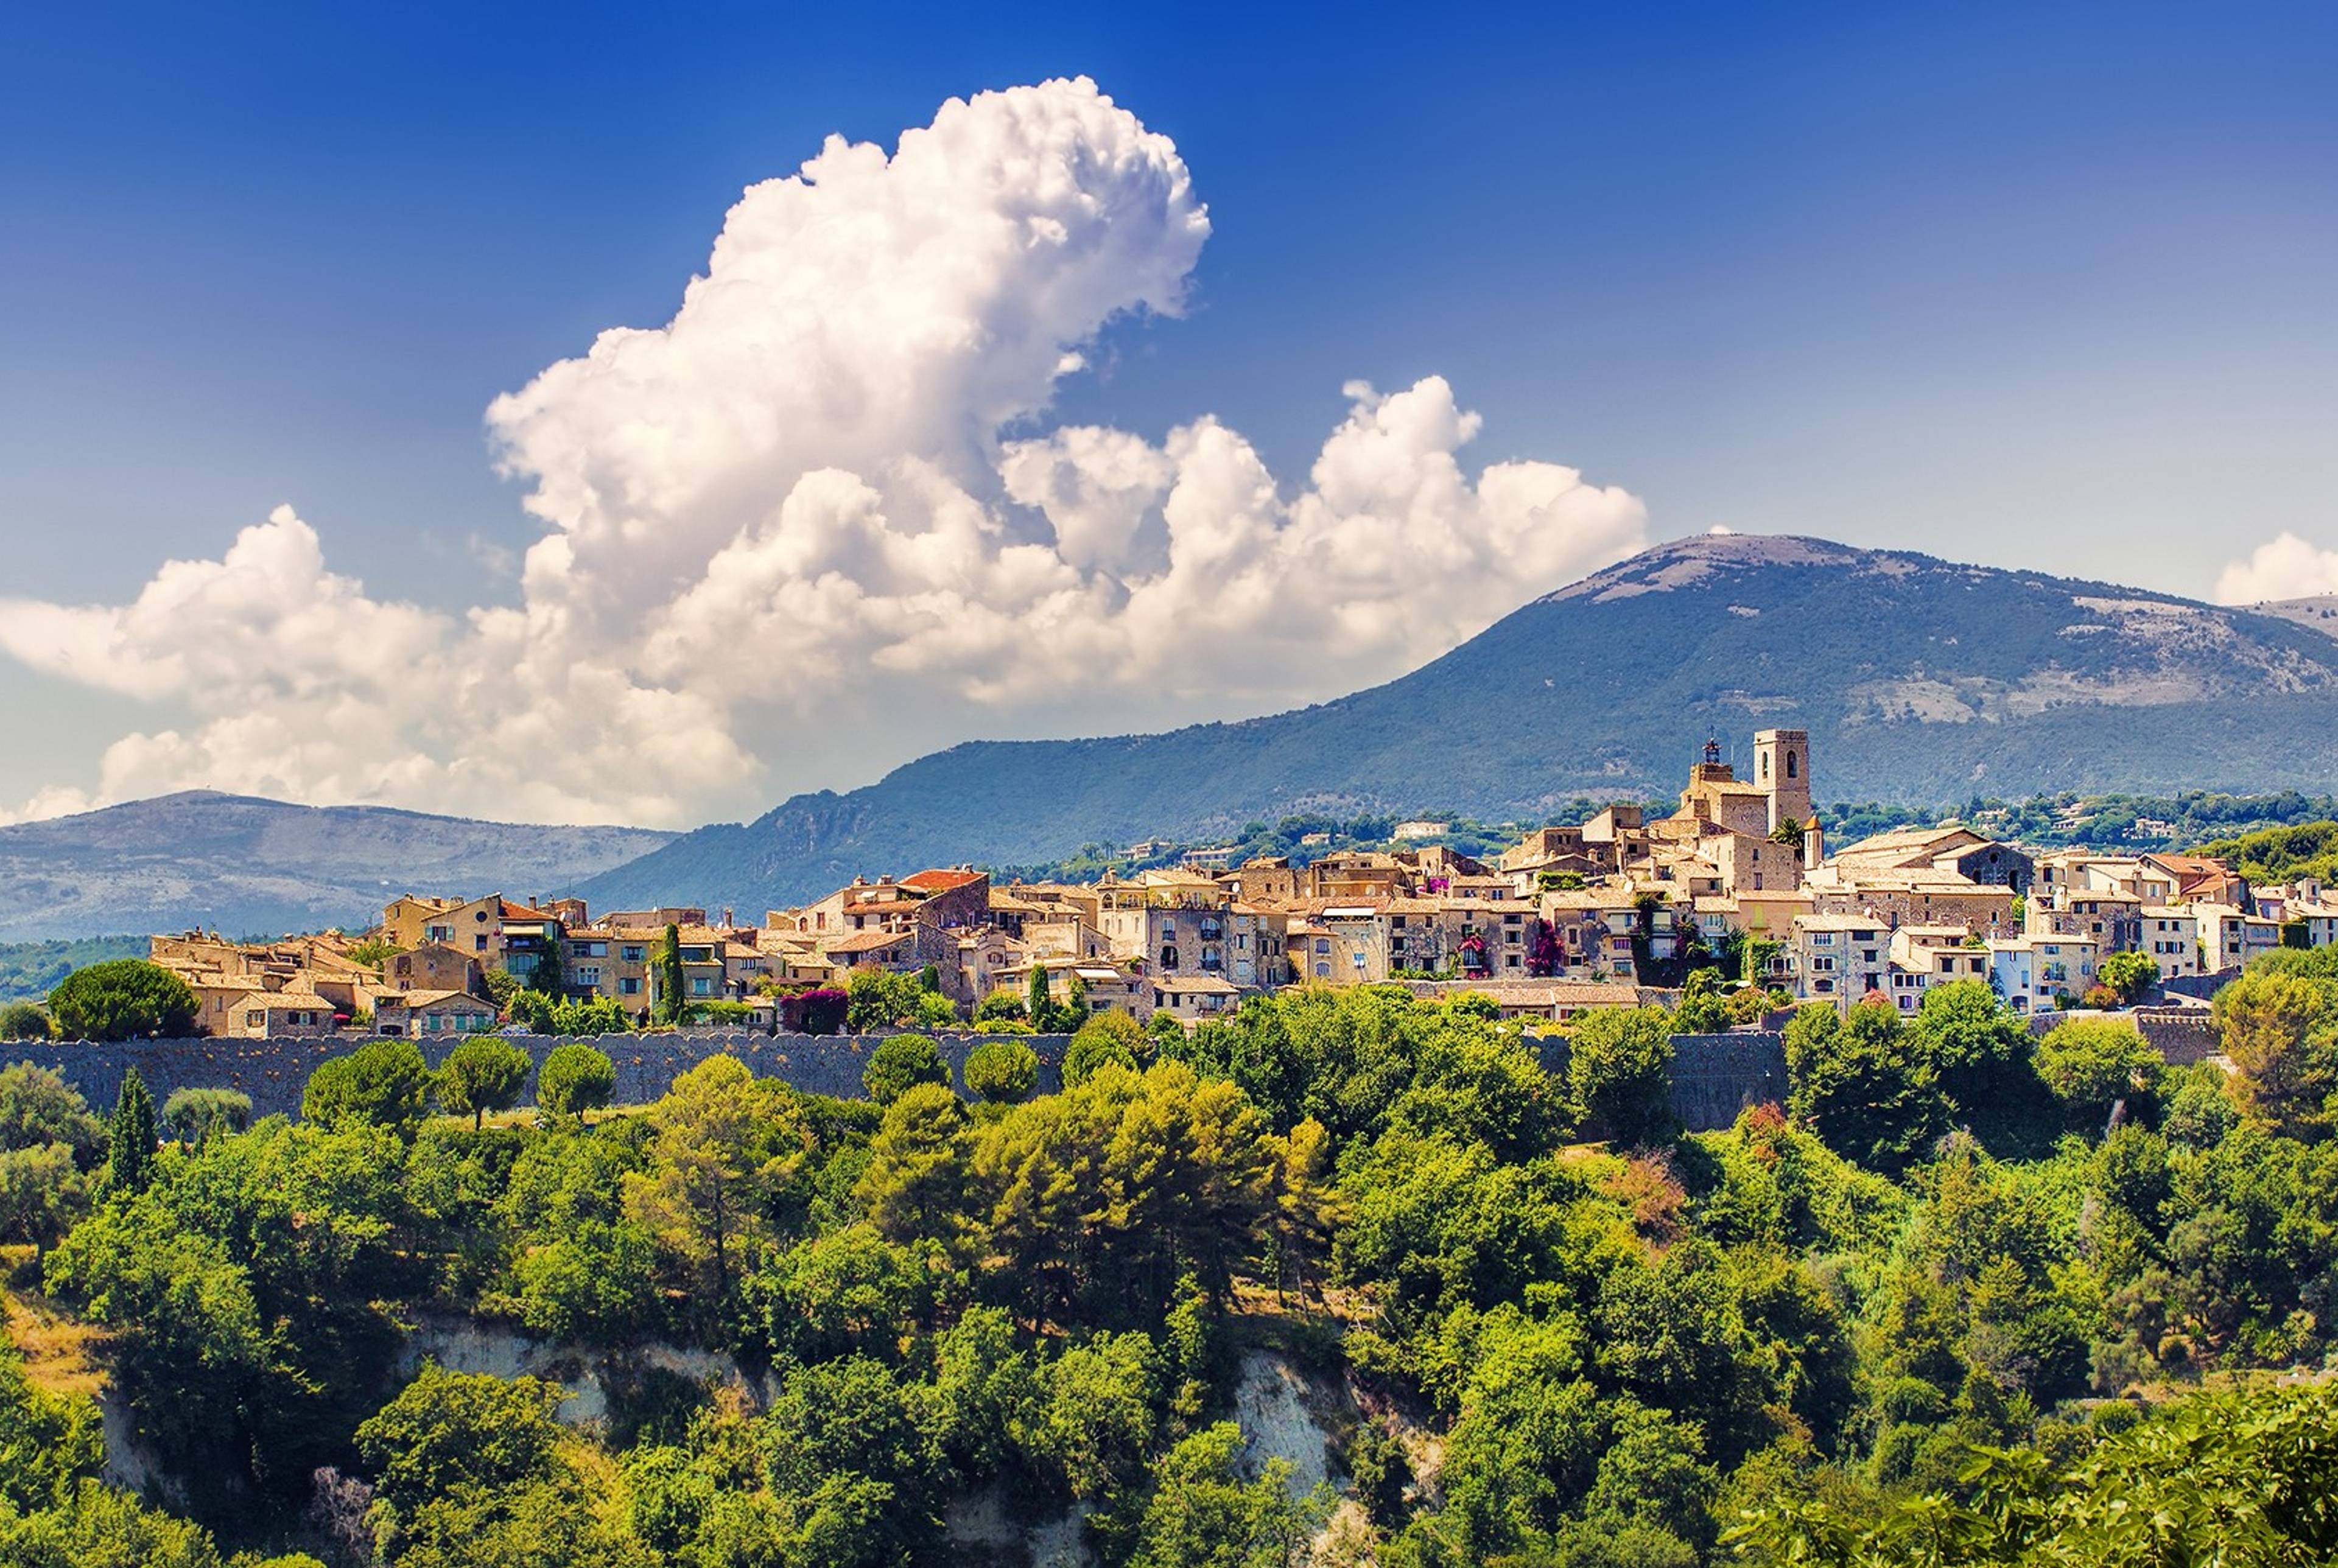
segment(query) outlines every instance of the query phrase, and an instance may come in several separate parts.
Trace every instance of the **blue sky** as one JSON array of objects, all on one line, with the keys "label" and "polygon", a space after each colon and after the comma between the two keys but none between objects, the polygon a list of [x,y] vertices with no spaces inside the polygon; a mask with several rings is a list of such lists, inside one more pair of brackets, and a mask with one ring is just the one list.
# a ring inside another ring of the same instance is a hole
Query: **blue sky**
[{"label": "blue sky", "polygon": [[[1541,7],[1435,18],[1419,9],[408,6],[20,7],[0,45],[0,509],[5,593],[67,604],[126,603],[168,556],[212,558],[282,502],[313,524],[332,570],[438,612],[521,599],[507,564],[545,531],[490,461],[483,410],[610,326],[666,323],[742,187],[792,172],[832,132],[888,147],[949,97],[1083,73],[1181,156],[1210,220],[1181,319],[1116,319],[1044,417],[1163,437],[1203,414],[1243,434],[1290,491],[1349,407],[1345,381],[1396,389],[1438,375],[1484,423],[1462,463],[1559,462],[1641,498],[1650,539],[1712,528],[1803,532],[2209,595],[2225,566],[2283,533],[2337,547],[2338,8],[2318,6]],[[103,747],[187,708],[0,662],[8,706],[62,730],[56,754],[0,763],[0,803],[53,786],[96,791]],[[1076,717],[1017,707],[995,730],[1063,729]],[[801,783],[785,768],[735,792]]]}]

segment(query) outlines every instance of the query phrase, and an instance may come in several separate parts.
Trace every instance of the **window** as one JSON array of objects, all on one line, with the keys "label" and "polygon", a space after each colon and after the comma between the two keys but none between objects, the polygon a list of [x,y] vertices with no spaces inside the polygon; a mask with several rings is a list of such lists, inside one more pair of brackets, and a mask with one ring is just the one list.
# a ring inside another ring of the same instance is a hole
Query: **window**
[{"label": "window", "polygon": [[1798,758],[1796,753],[1790,750],[1785,753],[1786,777],[1791,779],[1798,778]]},{"label": "window", "polygon": [[645,947],[640,945],[625,945],[621,951],[621,956],[624,960],[629,962],[642,962],[645,956]]},{"label": "window", "polygon": [[265,1013],[260,1011],[250,1011],[246,1014],[245,1023],[248,1027],[265,1027]]},{"label": "window", "polygon": [[483,952],[486,950],[487,945],[487,938],[483,933],[475,936],[475,951]]},{"label": "window", "polygon": [[1328,955],[1331,950],[1331,945],[1328,938],[1318,937],[1314,942],[1314,952],[1319,955]]},{"label": "window", "polygon": [[690,982],[691,995],[703,996],[711,995],[711,980],[705,976],[692,976]]}]

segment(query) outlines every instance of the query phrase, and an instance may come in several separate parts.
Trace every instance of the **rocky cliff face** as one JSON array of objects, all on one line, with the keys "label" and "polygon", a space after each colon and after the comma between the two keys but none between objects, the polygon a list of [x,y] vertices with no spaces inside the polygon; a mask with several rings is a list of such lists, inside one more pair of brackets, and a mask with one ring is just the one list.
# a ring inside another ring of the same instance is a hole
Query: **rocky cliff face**
[{"label": "rocky cliff face", "polygon": [[1494,819],[1534,819],[1577,797],[1636,797],[1672,789],[1708,732],[1741,748],[1754,728],[1785,724],[1812,731],[1821,799],[1942,800],[2043,790],[2324,788],[2338,772],[2338,642],[2304,617],[2220,608],[2146,591],[1789,537],[1707,535],[1660,546],[1526,606],[1450,653],[1395,682],[1323,705],[1243,723],[1080,741],[968,744],[917,760],[863,790],[796,797],[752,824],[706,828],[585,885],[602,903],[678,899],[752,909],[812,897],[849,877],[934,862],[1052,859],[1087,841],[1204,835],[1293,809],[1459,809]]}]

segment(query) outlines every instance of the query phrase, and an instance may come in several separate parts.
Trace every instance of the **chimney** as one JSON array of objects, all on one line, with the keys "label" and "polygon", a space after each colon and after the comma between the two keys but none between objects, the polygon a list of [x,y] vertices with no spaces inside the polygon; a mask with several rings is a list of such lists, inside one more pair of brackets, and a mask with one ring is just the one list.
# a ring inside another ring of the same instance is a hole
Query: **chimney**
[{"label": "chimney", "polygon": [[1807,873],[1818,869],[1823,861],[1824,852],[1822,831],[1818,817],[1814,814],[1805,822],[1803,841],[1803,869]]}]

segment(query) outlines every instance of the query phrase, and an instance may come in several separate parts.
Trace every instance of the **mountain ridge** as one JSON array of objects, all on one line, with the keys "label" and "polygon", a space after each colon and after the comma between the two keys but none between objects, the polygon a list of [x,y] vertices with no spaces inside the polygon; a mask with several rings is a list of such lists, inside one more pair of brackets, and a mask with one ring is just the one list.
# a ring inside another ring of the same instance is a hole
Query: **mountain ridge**
[{"label": "mountain ridge", "polygon": [[565,888],[671,841],[671,832],[623,827],[496,823],[378,806],[307,806],[212,790],[188,790],[70,816],[0,828],[0,942],[211,926],[231,935],[369,924],[390,896],[451,886],[528,895]]},{"label": "mountain ridge", "polygon": [[1763,724],[1811,729],[1822,798],[1919,800],[2063,789],[2271,789],[2323,785],[2338,767],[2338,642],[2317,628],[2254,610],[2223,608],[2163,593],[1793,535],[1707,534],[1667,542],[1528,603],[1466,642],[1394,681],[1274,716],[1069,741],[968,741],[905,764],[869,787],[794,796],[750,823],[712,825],[583,884],[594,902],[682,901],[751,910],[812,897],[856,874],[971,859],[1006,864],[1050,858],[1084,841],[1206,835],[1283,811],[1446,808],[1525,820],[1584,795],[1636,798],[1677,787],[1686,759],[1709,732],[1734,741]]}]

